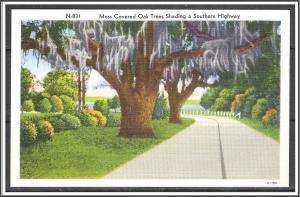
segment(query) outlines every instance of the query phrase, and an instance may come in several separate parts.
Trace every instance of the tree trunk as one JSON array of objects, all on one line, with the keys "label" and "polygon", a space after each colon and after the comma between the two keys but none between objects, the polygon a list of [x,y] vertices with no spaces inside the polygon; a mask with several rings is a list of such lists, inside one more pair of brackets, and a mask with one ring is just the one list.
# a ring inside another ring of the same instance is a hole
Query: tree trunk
[{"label": "tree trunk", "polygon": [[144,138],[155,137],[154,131],[152,125],[152,115],[155,102],[155,100],[153,97],[141,96],[138,98],[134,98],[130,96],[127,95],[125,99],[123,96],[120,96],[121,110],[121,124],[120,129],[119,136],[126,137],[135,137]]},{"label": "tree trunk", "polygon": [[81,85],[81,74],[80,69],[79,67],[77,71],[77,75],[78,79],[77,77],[78,82],[77,80],[78,85],[77,90],[78,88],[78,111],[82,110],[81,109],[81,90],[82,92]]},{"label": "tree trunk", "polygon": [[183,103],[181,99],[179,98],[173,100],[169,99],[170,112],[169,121],[171,123],[180,123],[181,121],[180,117],[182,105]]}]

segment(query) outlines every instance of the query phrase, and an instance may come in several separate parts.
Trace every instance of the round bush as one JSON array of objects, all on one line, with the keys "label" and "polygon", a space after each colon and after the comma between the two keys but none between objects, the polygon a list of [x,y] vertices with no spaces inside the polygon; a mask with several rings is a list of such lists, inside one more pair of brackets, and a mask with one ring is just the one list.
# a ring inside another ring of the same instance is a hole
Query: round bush
[{"label": "round bush", "polygon": [[52,139],[52,138],[54,134],[54,129],[50,122],[45,120],[43,120],[39,122],[37,126],[38,130],[38,139],[44,141]]},{"label": "round bush", "polygon": [[81,124],[84,126],[97,126],[98,121],[97,118],[96,118],[89,114],[84,112],[79,112],[75,114],[77,115],[76,116],[80,119]]},{"label": "round bush", "polygon": [[230,109],[231,102],[234,97],[235,93],[235,90],[231,89],[223,89],[219,94],[219,96],[215,101],[213,105],[211,106],[211,110],[214,111],[229,111]]},{"label": "round bush", "polygon": [[37,109],[38,111],[46,113],[46,112],[50,112],[52,107],[51,103],[50,103],[49,99],[45,98],[41,100],[40,101],[38,104]]},{"label": "round bush", "polygon": [[31,112],[29,111],[34,111],[34,104],[32,100],[27,100],[25,101],[24,102],[22,107],[22,111]]},{"label": "round bush", "polygon": [[66,129],[76,129],[80,127],[81,126],[81,122],[80,122],[79,118],[78,118],[75,116],[68,114],[63,114],[61,117],[61,118],[65,123]]},{"label": "round bush", "polygon": [[58,97],[59,96],[54,95],[51,97],[52,107],[52,111],[55,112],[62,112],[64,108],[62,100]]},{"label": "round bush", "polygon": [[60,96],[61,101],[62,100],[64,111],[66,113],[73,113],[75,110],[75,103],[72,99],[71,97],[65,95],[61,95],[63,96]]},{"label": "round bush", "polygon": [[95,101],[93,108],[95,110],[99,111],[104,115],[108,115],[109,113],[109,108],[108,101],[105,99],[101,99],[103,100],[99,100]]},{"label": "round bush", "polygon": [[99,112],[101,111],[91,110],[86,109],[82,111],[85,113],[88,113],[89,114],[97,119],[97,125],[100,126],[104,126],[106,125],[106,121],[107,121],[105,116],[101,114],[103,113]]},{"label": "round bush", "polygon": [[34,123],[30,121],[22,120],[21,121],[20,139],[21,145],[27,146],[25,145],[29,145],[32,144],[36,141],[37,135],[37,129]]},{"label": "round bush", "polygon": [[277,126],[278,124],[278,122],[277,122],[279,118],[278,117],[278,113],[276,109],[272,108],[272,109],[267,110],[263,117],[262,116],[262,121],[265,126],[271,125],[273,126]]},{"label": "round bush", "polygon": [[65,127],[65,122],[61,119],[57,117],[51,117],[53,118],[49,118],[51,119],[49,120],[52,125],[54,128],[55,132],[58,132],[64,129],[65,129],[66,125]]},{"label": "round bush", "polygon": [[251,115],[252,113],[252,118],[259,119],[262,117],[268,106],[267,107],[268,101],[266,99],[262,98],[263,99],[258,99],[256,103],[252,108],[252,110]]}]

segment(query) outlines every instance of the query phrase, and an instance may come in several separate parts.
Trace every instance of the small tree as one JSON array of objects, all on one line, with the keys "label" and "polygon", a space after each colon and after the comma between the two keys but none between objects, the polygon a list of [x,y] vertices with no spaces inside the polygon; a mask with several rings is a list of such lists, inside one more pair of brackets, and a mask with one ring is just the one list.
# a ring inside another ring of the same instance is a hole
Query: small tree
[{"label": "small tree", "polygon": [[33,76],[30,71],[29,69],[25,68],[22,67],[21,70],[21,103],[22,105],[24,101],[28,99],[29,99],[29,93],[31,86],[32,88],[33,82]]},{"label": "small tree", "polygon": [[107,116],[109,113],[109,107],[107,99],[103,99],[99,100],[96,100],[94,104],[93,109],[99,111],[104,115]]},{"label": "small tree", "polygon": [[109,102],[109,106],[111,109],[115,109],[116,112],[116,109],[120,107],[120,101],[118,96],[116,94]]}]

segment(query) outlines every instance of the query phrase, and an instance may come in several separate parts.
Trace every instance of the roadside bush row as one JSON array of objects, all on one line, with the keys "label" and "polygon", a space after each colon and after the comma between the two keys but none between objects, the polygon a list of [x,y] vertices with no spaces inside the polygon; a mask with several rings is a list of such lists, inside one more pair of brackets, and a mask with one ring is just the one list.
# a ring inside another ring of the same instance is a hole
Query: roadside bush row
[{"label": "roadside bush row", "polygon": [[[107,120],[105,116],[100,112],[95,110],[90,110],[86,109],[84,110],[73,114],[53,113],[23,113],[21,116],[21,145],[25,146],[32,144],[37,141],[44,141],[51,140],[53,137],[55,132],[59,132],[63,130],[76,129],[82,126],[97,126],[102,127],[106,125]],[[109,123],[112,124],[118,124],[116,123]]]},{"label": "roadside bush row", "polygon": [[46,113],[53,112],[58,112],[73,113],[75,110],[75,103],[71,97],[64,95],[59,96],[53,95],[51,96],[47,93],[32,93],[31,98],[32,99],[25,100],[22,106],[22,111],[28,112],[35,111]]},{"label": "roadside bush row", "polygon": [[212,111],[230,111],[236,113],[241,112],[242,116],[251,118],[259,120],[266,126],[272,126],[279,127],[279,105],[272,102],[268,100],[268,98],[263,97],[259,96],[254,87],[251,87],[245,90],[240,90],[233,88],[232,89],[226,88],[220,90],[220,88],[211,88],[205,93],[201,99],[200,104],[204,106]]}]

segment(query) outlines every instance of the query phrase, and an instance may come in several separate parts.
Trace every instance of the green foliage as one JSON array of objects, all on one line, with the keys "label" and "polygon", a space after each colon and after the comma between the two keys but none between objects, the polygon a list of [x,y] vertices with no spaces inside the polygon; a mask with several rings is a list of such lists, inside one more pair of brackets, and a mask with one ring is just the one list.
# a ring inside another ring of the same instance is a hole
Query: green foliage
[{"label": "green foliage", "polygon": [[67,129],[76,129],[80,127],[81,126],[81,122],[80,121],[78,117],[77,119],[77,117],[70,114],[63,114],[61,117],[61,119],[65,122],[66,128]]},{"label": "green foliage", "polygon": [[86,113],[90,114],[91,115],[96,118],[98,122],[98,126],[105,126],[107,122],[107,120],[105,116],[99,111],[95,110],[84,109],[83,112]]},{"label": "green foliage", "polygon": [[110,113],[107,117],[107,124],[104,126],[109,127],[119,127],[120,125],[120,113]]},{"label": "green foliage", "polygon": [[107,116],[109,113],[109,107],[107,99],[103,99],[95,101],[93,108],[94,110],[99,111],[104,115]]},{"label": "green foliage", "polygon": [[61,95],[60,98],[62,100],[63,104],[64,112],[67,113],[72,114],[75,110],[75,103],[72,99],[71,97],[65,95]]},{"label": "green foliage", "polygon": [[152,116],[152,119],[158,120],[160,119],[164,119],[168,117],[169,116],[169,112],[168,107],[167,100],[164,95],[160,95],[162,96],[158,96],[156,100]]},{"label": "green foliage", "polygon": [[38,133],[37,138],[42,141],[44,141],[52,139],[54,134],[54,129],[50,122],[45,120],[41,120],[43,121],[38,122],[37,126],[38,130]]},{"label": "green foliage", "polygon": [[61,69],[57,69],[47,73],[46,77],[44,79],[44,90],[45,92],[50,94],[51,95],[55,95],[59,96],[64,95],[68,96],[74,99],[76,98],[76,88],[74,82],[75,79],[73,73],[72,75],[69,71]]},{"label": "green foliage", "polygon": [[33,76],[30,71],[29,69],[25,68],[22,67],[21,70],[21,103],[22,105],[25,100],[29,99],[29,91],[33,84]]},{"label": "green foliage", "polygon": [[30,121],[24,120],[21,119],[20,138],[21,145],[25,146],[28,145],[32,144],[36,141],[37,135],[37,129],[34,123]]},{"label": "green foliage", "polygon": [[215,88],[211,88],[206,91],[202,96],[200,100],[200,105],[206,109],[208,109],[212,106],[219,94],[222,89],[223,88],[217,87]]},{"label": "green foliage", "polygon": [[225,88],[219,93],[219,97],[215,100],[214,104],[212,105],[210,109],[213,111],[229,111],[230,109],[230,105],[233,99],[236,92],[236,90],[234,89],[229,89]]},{"label": "green foliage", "polygon": [[78,117],[83,127],[84,126],[97,126],[98,121],[97,118],[96,118],[89,114],[84,112],[77,112],[75,115]]},{"label": "green foliage", "polygon": [[279,126],[279,122],[280,122],[279,118],[279,114],[277,110],[273,108],[272,108],[268,110],[267,110],[263,117],[262,116],[262,121],[265,126]]},{"label": "green foliage", "polygon": [[58,97],[58,96],[55,95],[51,96],[52,107],[52,111],[55,112],[62,112],[64,108],[62,100]]},{"label": "green foliage", "polygon": [[67,36],[63,36],[65,35],[64,32],[67,28],[70,23],[69,21],[56,21],[54,24],[53,22],[51,26],[48,26],[48,29],[49,35],[59,49],[63,49],[66,46],[67,42]]},{"label": "green foliage", "polygon": [[255,104],[257,99],[257,97],[254,93],[253,95],[251,95],[247,97],[246,97],[244,106],[242,108],[243,116],[250,117],[251,117],[251,114],[252,108]]},{"label": "green foliage", "polygon": [[50,103],[49,99],[45,98],[41,100],[40,101],[37,106],[37,111],[46,113],[51,111],[52,107],[51,103]]},{"label": "green foliage", "polygon": [[33,112],[31,113],[22,113],[21,116],[21,120],[31,121],[32,122],[36,124],[40,121],[43,120],[50,120],[52,118],[57,117],[55,118],[60,118],[61,114],[62,113],[39,113]]},{"label": "green foliage", "polygon": [[24,101],[23,105],[22,106],[22,111],[31,112],[29,111],[34,111],[34,104],[32,100],[31,99],[29,100]]},{"label": "green foliage", "polygon": [[57,117],[51,117],[49,120],[53,127],[55,132],[58,132],[64,130],[66,126],[64,121],[61,119]]},{"label": "green foliage", "polygon": [[118,96],[116,95],[111,99],[109,101],[109,108],[111,109],[115,109],[120,107],[120,101]]},{"label": "green foliage", "polygon": [[257,119],[261,119],[266,110],[267,110],[268,106],[268,101],[264,98],[260,98],[262,99],[258,99],[256,103],[252,108],[252,113],[251,111],[252,117],[252,118]]}]

